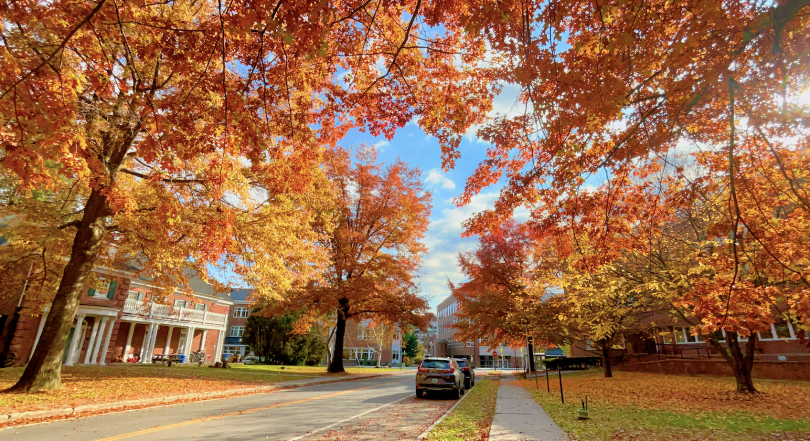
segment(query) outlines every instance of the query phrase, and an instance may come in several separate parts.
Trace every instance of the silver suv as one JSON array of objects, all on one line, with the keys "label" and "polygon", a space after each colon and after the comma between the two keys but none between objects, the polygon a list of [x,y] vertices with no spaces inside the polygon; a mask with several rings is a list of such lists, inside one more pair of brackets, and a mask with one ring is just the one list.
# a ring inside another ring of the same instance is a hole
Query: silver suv
[{"label": "silver suv", "polygon": [[416,398],[422,398],[425,391],[451,391],[454,397],[460,398],[465,392],[465,382],[464,373],[455,360],[450,358],[444,358],[432,357],[424,359],[418,368],[416,378]]}]

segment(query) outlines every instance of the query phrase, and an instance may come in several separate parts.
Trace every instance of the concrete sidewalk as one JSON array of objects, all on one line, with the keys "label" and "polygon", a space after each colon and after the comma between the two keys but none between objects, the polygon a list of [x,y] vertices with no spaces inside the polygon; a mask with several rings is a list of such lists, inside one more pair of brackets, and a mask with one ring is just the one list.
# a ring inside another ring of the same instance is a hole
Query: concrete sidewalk
[{"label": "concrete sidewalk", "polygon": [[494,419],[490,431],[489,440],[526,440],[549,441],[567,441],[568,437],[531,396],[529,392],[515,383],[514,377],[503,376],[498,392]]}]

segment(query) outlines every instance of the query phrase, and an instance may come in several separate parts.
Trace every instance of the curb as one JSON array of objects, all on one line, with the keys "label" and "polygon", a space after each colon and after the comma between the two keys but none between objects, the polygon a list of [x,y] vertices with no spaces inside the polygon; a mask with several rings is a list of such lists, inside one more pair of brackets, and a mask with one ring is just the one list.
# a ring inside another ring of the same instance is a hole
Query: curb
[{"label": "curb", "polygon": [[131,400],[105,403],[80,405],[74,408],[70,407],[4,414],[0,414],[0,428],[16,425],[5,423],[20,422],[37,423],[49,418],[58,417],[68,417],[72,419],[89,416],[91,412],[112,413],[137,409],[141,409],[191,402],[221,399],[238,396],[243,396],[329,384],[363,380],[372,378],[391,377],[410,373],[406,372],[371,374],[354,377],[331,379],[303,384],[296,384],[261,386],[200,393],[192,393],[158,398]]},{"label": "curb", "polygon": [[[459,405],[469,394],[465,392],[465,395],[460,399],[446,412],[437,420],[430,426],[421,434],[416,438],[417,441],[422,440],[432,431],[435,426],[436,426],[455,409],[455,407]],[[489,379],[490,375],[486,375],[485,379]],[[497,375],[492,376],[500,378],[499,374]]]}]

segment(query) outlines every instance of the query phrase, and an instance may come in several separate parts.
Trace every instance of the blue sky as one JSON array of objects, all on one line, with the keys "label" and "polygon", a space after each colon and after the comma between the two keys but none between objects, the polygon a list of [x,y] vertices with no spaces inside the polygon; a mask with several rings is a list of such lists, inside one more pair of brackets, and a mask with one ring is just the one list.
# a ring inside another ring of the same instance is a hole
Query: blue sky
[{"label": "blue sky", "polygon": [[[426,134],[412,121],[397,132],[393,139],[389,141],[382,136],[376,137],[357,131],[351,132],[340,144],[347,147],[364,144],[376,146],[379,162],[390,163],[398,158],[421,170],[424,187],[434,195],[430,226],[424,241],[430,251],[424,257],[419,279],[421,294],[429,301],[432,309],[451,293],[447,285],[448,278],[455,283],[463,281],[463,276],[457,265],[457,253],[474,248],[476,238],[461,238],[462,222],[475,213],[491,207],[496,199],[501,186],[497,185],[487,188],[466,206],[458,207],[451,200],[462,193],[466,180],[485,156],[488,145],[475,137],[474,130],[469,131],[460,145],[461,157],[454,168],[446,173],[441,168],[441,150],[436,139]],[[515,104],[518,88],[507,86],[495,100],[493,113],[511,113]]]}]

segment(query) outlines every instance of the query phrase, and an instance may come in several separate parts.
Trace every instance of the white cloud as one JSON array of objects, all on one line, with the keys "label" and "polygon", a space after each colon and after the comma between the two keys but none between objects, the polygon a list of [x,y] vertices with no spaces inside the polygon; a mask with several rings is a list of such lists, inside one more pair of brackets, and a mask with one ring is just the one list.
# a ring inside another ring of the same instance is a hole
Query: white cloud
[{"label": "white cloud", "polygon": [[457,188],[454,182],[445,176],[445,175],[440,168],[435,168],[430,170],[424,180],[426,184],[432,187],[440,187],[444,189],[451,190]]},{"label": "white cloud", "polygon": [[387,140],[383,140],[377,142],[372,146],[378,153],[383,151],[386,146],[390,145],[390,144]]},{"label": "white cloud", "polygon": [[498,195],[494,192],[475,195],[467,206],[456,207],[449,201],[442,201],[448,208],[443,209],[432,217],[430,226],[424,241],[428,248],[428,253],[424,258],[419,281],[422,294],[430,303],[435,314],[435,306],[451,294],[447,283],[448,279],[455,284],[464,282],[465,278],[458,266],[457,258],[459,253],[474,249],[477,242],[475,238],[462,238],[463,227],[462,223],[476,213],[491,208]]}]

